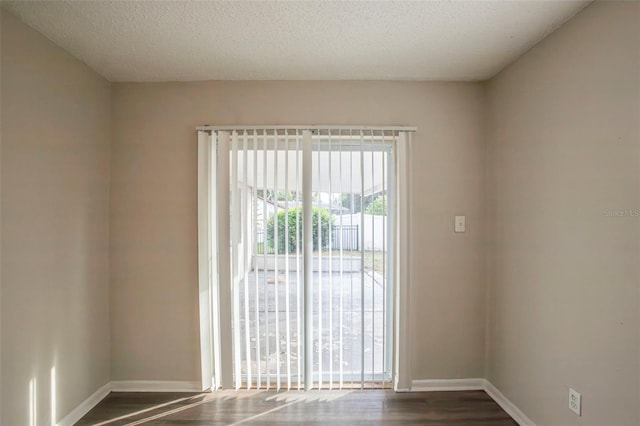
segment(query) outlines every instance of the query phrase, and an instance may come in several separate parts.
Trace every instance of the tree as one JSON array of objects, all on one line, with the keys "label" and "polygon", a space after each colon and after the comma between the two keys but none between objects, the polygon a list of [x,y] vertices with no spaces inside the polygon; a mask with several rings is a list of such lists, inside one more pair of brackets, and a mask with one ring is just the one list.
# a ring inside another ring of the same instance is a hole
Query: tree
[{"label": "tree", "polygon": [[387,214],[387,204],[386,195],[381,195],[376,198],[366,207],[365,212],[366,214],[386,216]]},{"label": "tree", "polygon": [[[288,245],[289,253],[293,253],[302,248],[297,246],[297,241],[302,241],[302,225],[303,217],[302,206],[284,211],[279,211],[277,215],[278,231],[278,253],[282,254],[286,252],[285,247],[285,241],[288,241]],[[312,209],[312,227],[313,249],[319,250],[318,237],[318,228],[320,223],[320,230],[322,242],[321,247],[324,248],[328,247],[330,237],[329,232],[329,223],[333,224],[333,218],[328,210],[314,206]],[[269,247],[275,248],[275,232],[274,221],[275,215],[271,215],[267,222],[267,243]],[[288,221],[288,235],[285,235],[285,221]]]}]

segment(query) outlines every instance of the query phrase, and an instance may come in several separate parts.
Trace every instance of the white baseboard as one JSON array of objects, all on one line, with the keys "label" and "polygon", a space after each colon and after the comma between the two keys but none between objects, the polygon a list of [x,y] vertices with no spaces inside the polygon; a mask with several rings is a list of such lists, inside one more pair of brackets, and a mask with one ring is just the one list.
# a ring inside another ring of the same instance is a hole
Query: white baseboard
[{"label": "white baseboard", "polygon": [[111,383],[107,383],[101,387],[57,423],[58,426],[72,426],[108,395],[111,390]]},{"label": "white baseboard", "polygon": [[111,381],[111,390],[114,392],[201,392],[202,390],[200,382],[196,381]]},{"label": "white baseboard", "polygon": [[485,392],[506,412],[521,426],[536,426],[534,422],[528,418],[525,414],[489,381],[485,379]]},{"label": "white baseboard", "polygon": [[182,381],[113,381],[104,385],[100,388],[74,409],[66,416],[58,422],[57,426],[72,426],[85,415],[101,401],[111,392],[201,392],[201,387],[200,382]]},{"label": "white baseboard", "polygon": [[484,390],[493,400],[521,426],[536,426],[534,422],[530,419],[489,381],[482,378],[471,378],[467,379],[444,379],[412,380],[410,392],[440,391]]},{"label": "white baseboard", "polygon": [[469,378],[467,379],[440,379],[418,380],[412,380],[410,390],[413,392],[436,391],[452,391],[475,390],[485,390],[485,379],[479,378]]}]

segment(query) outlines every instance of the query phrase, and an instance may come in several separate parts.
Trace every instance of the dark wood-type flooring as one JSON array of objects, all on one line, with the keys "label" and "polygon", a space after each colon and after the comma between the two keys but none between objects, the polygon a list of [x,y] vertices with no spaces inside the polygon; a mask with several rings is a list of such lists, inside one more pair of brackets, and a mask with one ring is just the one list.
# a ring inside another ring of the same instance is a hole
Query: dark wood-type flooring
[{"label": "dark wood-type flooring", "polygon": [[483,391],[420,392],[412,393],[398,393],[382,390],[286,392],[236,390],[208,393],[112,393],[80,420],[77,425],[173,425],[328,425],[432,425],[517,426],[514,420],[505,412]]}]

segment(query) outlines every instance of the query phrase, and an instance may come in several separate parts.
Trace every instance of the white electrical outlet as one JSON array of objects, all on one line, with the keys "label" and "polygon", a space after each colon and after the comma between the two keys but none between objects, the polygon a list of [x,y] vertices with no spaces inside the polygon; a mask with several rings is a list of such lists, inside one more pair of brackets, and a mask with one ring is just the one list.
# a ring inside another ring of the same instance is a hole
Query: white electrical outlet
[{"label": "white electrical outlet", "polygon": [[581,407],[582,409],[581,400],[581,394],[571,388],[569,388],[569,409],[579,416],[581,416]]},{"label": "white electrical outlet", "polygon": [[465,221],[466,223],[466,217],[464,216],[455,216],[454,225],[454,231],[458,233],[459,232],[465,232],[466,226]]}]

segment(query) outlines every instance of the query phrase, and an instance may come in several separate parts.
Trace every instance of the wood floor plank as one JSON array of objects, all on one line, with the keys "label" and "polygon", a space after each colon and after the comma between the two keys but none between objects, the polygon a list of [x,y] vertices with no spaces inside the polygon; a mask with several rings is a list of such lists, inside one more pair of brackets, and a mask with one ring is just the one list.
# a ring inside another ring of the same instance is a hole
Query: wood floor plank
[{"label": "wood floor plank", "polygon": [[330,424],[353,425],[370,425],[517,426],[516,422],[505,412],[483,391],[424,392],[400,393],[385,390],[285,392],[247,391],[228,391],[208,393],[112,393],[78,422],[80,426],[92,425],[108,421],[108,426],[118,426],[136,424],[173,426],[196,425],[323,425]]}]

